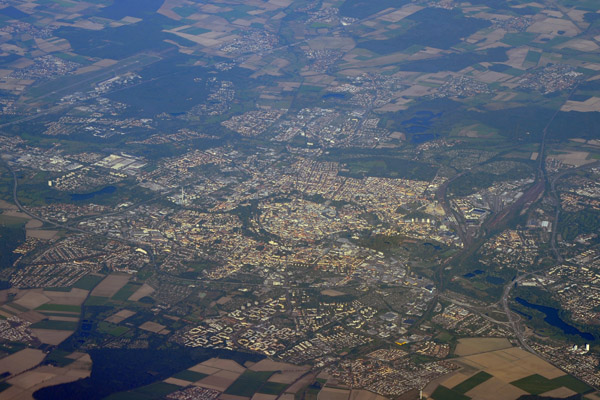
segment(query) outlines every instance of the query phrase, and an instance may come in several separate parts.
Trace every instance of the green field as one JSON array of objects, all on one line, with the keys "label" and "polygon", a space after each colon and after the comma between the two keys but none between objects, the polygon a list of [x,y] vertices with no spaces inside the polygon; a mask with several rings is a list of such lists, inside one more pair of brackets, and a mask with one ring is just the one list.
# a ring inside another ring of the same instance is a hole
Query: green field
[{"label": "green field", "polygon": [[169,394],[177,391],[181,389],[181,387],[163,382],[156,382],[156,383],[138,388],[128,392],[122,392],[113,394],[107,397],[106,400],[145,400],[160,399]]},{"label": "green field", "polygon": [[272,382],[267,382],[257,391],[260,393],[276,395],[278,395],[284,392],[285,390],[289,385],[287,384]]},{"label": "green field", "polygon": [[91,63],[89,59],[85,57],[74,54],[64,53],[56,53],[55,56],[62,59],[79,63],[83,65],[88,65]]},{"label": "green field", "polygon": [[120,326],[110,323],[103,321],[102,321],[98,323],[98,331],[113,336],[118,337],[124,334],[129,331],[129,328],[128,328],[124,326]]},{"label": "green field", "polygon": [[340,174],[341,175],[357,178],[361,178],[366,176],[423,180],[428,180],[433,179],[438,169],[430,164],[399,158],[380,156],[366,156],[361,157],[341,159],[340,161],[344,163],[348,171]]},{"label": "green field", "polygon": [[134,283],[128,283],[118,291],[112,298],[112,299],[116,300],[125,301],[138,290],[141,286],[140,284]]},{"label": "green field", "polygon": [[529,43],[537,37],[537,34],[525,32],[519,33],[507,33],[502,40],[502,42],[512,46],[520,46]]},{"label": "green field", "polygon": [[565,375],[560,377],[555,378],[551,381],[553,381],[578,393],[587,393],[593,390],[593,388],[585,383],[570,375]]},{"label": "green field", "polygon": [[9,217],[4,216],[4,220],[0,222],[0,268],[6,268],[12,266],[14,262],[18,259],[18,254],[13,252],[19,245],[25,241],[25,233],[24,224],[25,220],[17,219],[22,222],[16,223]]},{"label": "green field", "polygon": [[273,372],[256,372],[249,370],[247,370],[227,389],[225,393],[233,395],[250,397],[260,389],[266,382]]},{"label": "green field", "polygon": [[315,387],[314,385],[310,385],[305,387],[296,393],[294,397],[295,400],[318,400],[318,395],[320,391],[320,387]]},{"label": "green field", "polygon": [[43,291],[60,292],[70,292],[72,288],[68,287],[48,287],[43,289],[45,290]]},{"label": "green field", "polygon": [[187,370],[185,370],[173,375],[173,378],[180,379],[191,382],[195,382],[204,378],[208,376],[208,375],[193,371]]},{"label": "green field", "polygon": [[12,354],[22,350],[27,347],[25,344],[16,342],[12,342],[8,343],[0,344],[0,351],[5,353]]},{"label": "green field", "polygon": [[171,393],[181,389],[179,386],[174,385],[162,382],[158,382],[150,385],[139,388],[134,390],[134,392],[145,395],[150,396],[150,398],[161,398]]},{"label": "green field", "polygon": [[8,309],[4,307],[0,307],[0,311],[1,310],[6,313],[13,315],[15,315],[15,312]]},{"label": "green field", "polygon": [[0,382],[0,392],[1,392],[9,388],[10,386],[11,388],[11,385],[5,382]]},{"label": "green field", "polygon": [[39,310],[35,310],[46,316],[50,316],[67,317],[79,317],[80,313],[61,312],[51,311]]},{"label": "green field", "polygon": [[513,385],[531,394],[535,395],[547,392],[548,391],[556,389],[562,386],[560,383],[554,381],[537,374],[535,374],[518,380],[510,383]]},{"label": "green field", "polygon": [[104,297],[96,296],[91,296],[85,301],[84,305],[87,306],[101,306],[107,304],[109,301],[109,299]]},{"label": "green field", "polygon": [[135,389],[131,391],[117,393],[106,397],[106,400],[144,400],[159,399],[169,394],[181,389],[181,387],[163,382],[158,382]]},{"label": "green field", "polygon": [[30,310],[18,304],[13,302],[14,303],[9,303],[6,305],[12,308],[22,312],[26,312]]},{"label": "green field", "polygon": [[70,354],[69,352],[57,349],[55,349],[46,357],[45,362],[51,363],[59,367],[63,367],[70,364],[75,361],[74,359],[65,357]]},{"label": "green field", "polygon": [[436,389],[431,396],[434,400],[469,400],[470,397],[458,392],[440,385]]},{"label": "green field", "polygon": [[533,63],[537,65],[541,57],[542,53],[533,51],[529,51],[526,56],[525,61]]},{"label": "green field", "polygon": [[104,280],[104,276],[90,275],[88,275],[83,277],[76,282],[73,287],[75,288],[87,290],[92,290],[103,278]]},{"label": "green field", "polygon": [[3,225],[15,225],[13,226],[21,225],[27,223],[28,219],[24,218],[14,217],[15,216],[4,215],[0,214],[0,224]]},{"label": "green field", "polygon": [[491,378],[493,376],[483,371],[481,371],[476,374],[452,388],[453,391],[464,394],[465,393],[472,389]]}]

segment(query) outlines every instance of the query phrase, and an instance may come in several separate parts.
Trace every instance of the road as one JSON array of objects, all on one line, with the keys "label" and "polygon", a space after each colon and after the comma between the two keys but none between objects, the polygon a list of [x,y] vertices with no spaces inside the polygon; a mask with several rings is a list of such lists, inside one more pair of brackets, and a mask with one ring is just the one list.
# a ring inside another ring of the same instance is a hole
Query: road
[{"label": "road", "polygon": [[556,175],[551,179],[550,184],[550,195],[552,199],[554,207],[556,208],[555,213],[552,232],[550,243],[553,251],[558,262],[563,262],[563,258],[558,250],[556,243],[556,238],[558,229],[558,225],[561,209],[560,198],[556,189],[556,185],[557,181],[564,177],[577,171],[589,168],[600,166],[600,161],[594,162],[566,170]]},{"label": "road", "polygon": [[457,179],[464,175],[467,171],[463,171],[448,180],[441,185],[440,185],[435,194],[436,199],[443,208],[447,216],[453,216],[456,221],[455,226],[460,239],[464,246],[466,247],[470,245],[472,241],[468,234],[468,231],[463,216],[451,207],[448,201],[447,196],[447,189],[449,185]]},{"label": "road", "polygon": [[[468,234],[466,225],[459,214],[450,207],[447,197],[447,188],[450,183],[466,172],[457,175],[443,184],[436,193],[436,198],[448,215],[453,215],[456,220],[457,231],[464,245],[463,249],[450,258],[441,263],[436,272],[438,289],[437,298],[441,298],[462,306],[485,317],[489,320],[510,327],[522,348],[531,353],[549,362],[528,344],[521,323],[521,318],[512,312],[509,304],[511,290],[526,278],[541,271],[529,272],[519,276],[505,286],[500,303],[507,318],[508,322],[497,321],[486,315],[476,306],[449,297],[443,293],[443,275],[445,267],[455,260],[474,251],[487,239],[497,231],[504,228],[517,213],[521,213],[538,200],[544,195],[548,181],[545,165],[546,158],[545,154],[549,128],[560,111],[560,107],[553,114],[543,129],[539,147],[535,181],[523,194],[520,198],[508,207],[485,222],[481,228],[482,235],[475,243]],[[551,244],[557,262],[562,262],[563,260],[556,246],[556,229],[560,214],[560,201],[556,189],[556,182],[566,175],[581,169],[599,165],[599,161],[579,167],[567,170],[553,177],[550,183],[550,195],[556,208]],[[568,100],[578,87],[574,87],[567,98]],[[431,307],[426,311],[430,312]]]},{"label": "road", "polygon": [[522,348],[523,348],[533,354],[540,356],[540,354],[531,347],[527,342],[520,324],[519,325],[519,320],[515,319],[514,313],[510,309],[509,302],[510,296],[510,292],[512,288],[527,277],[533,273],[528,273],[516,278],[515,280],[510,282],[505,286],[502,298],[502,305],[509,322],[509,324],[513,331]]},{"label": "road", "polygon": [[5,161],[4,163],[12,175],[13,179],[13,201],[18,208],[20,212],[27,215],[32,218],[40,221],[51,226],[77,233],[82,233],[88,235],[116,241],[135,247],[144,249],[148,254],[151,260],[152,264],[154,264],[154,253],[150,247],[130,240],[120,238],[108,237],[105,235],[88,231],[82,229],[59,223],[43,218],[32,213],[21,204],[18,198],[18,178],[16,172],[9,163]]},{"label": "road", "polygon": [[[129,72],[133,70],[147,66],[161,60],[164,53],[142,54],[137,54],[131,57],[131,60],[126,60],[113,66],[91,74],[73,84],[65,86],[35,98],[35,100],[40,100],[69,90],[77,87],[85,83],[97,81],[105,78],[107,79],[119,73]],[[72,103],[59,104],[38,112],[35,112],[30,115],[0,124],[0,129],[17,124],[34,120],[47,115],[53,114],[65,109],[74,107],[79,104],[89,101],[89,99]],[[141,56],[156,57],[153,62],[143,63],[137,58]],[[116,89],[103,94],[112,93],[122,89]]]}]

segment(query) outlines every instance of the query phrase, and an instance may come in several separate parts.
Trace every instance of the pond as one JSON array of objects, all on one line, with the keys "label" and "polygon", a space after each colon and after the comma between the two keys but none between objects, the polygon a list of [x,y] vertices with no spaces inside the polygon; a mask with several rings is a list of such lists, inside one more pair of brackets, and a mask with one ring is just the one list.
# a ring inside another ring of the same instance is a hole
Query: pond
[{"label": "pond", "polygon": [[480,275],[484,273],[484,271],[478,269],[463,275],[463,277],[467,278],[471,278],[477,276],[475,275]]},{"label": "pond", "polygon": [[433,243],[426,242],[422,244],[425,246],[427,246],[431,247],[436,250],[440,250],[441,248],[441,246],[433,244]]}]

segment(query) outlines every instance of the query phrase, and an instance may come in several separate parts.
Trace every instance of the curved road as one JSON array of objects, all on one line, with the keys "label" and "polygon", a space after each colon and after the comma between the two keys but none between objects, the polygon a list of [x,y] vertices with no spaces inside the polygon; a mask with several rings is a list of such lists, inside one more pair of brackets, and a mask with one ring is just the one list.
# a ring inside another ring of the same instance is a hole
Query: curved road
[{"label": "curved road", "polygon": [[120,242],[135,247],[144,249],[148,254],[151,260],[152,264],[154,264],[154,254],[151,248],[145,245],[125,239],[119,238],[108,237],[105,235],[88,231],[78,228],[48,220],[32,213],[22,206],[18,198],[18,179],[16,173],[9,163],[5,161],[5,164],[13,176],[13,200],[19,211],[34,219],[38,220],[55,227],[75,232],[103,238]]}]

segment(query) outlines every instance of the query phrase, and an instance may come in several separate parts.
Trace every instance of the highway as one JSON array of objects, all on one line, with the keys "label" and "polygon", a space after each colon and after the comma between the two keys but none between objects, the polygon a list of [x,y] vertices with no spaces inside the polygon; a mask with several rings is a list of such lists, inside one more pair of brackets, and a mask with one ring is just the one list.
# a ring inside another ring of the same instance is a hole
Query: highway
[{"label": "highway", "polygon": [[153,265],[155,265],[154,258],[154,254],[151,247],[129,240],[120,238],[108,237],[105,235],[88,231],[75,227],[59,223],[43,218],[32,213],[21,204],[18,197],[18,178],[16,172],[6,160],[4,163],[12,175],[13,179],[13,201],[20,211],[33,219],[39,220],[48,225],[73,232],[86,234],[87,235],[98,237],[123,243],[135,247],[144,249],[149,256]]},{"label": "highway", "polygon": [[[436,273],[438,292],[436,297],[452,302],[480,315],[493,322],[510,327],[520,346],[527,351],[549,362],[546,358],[541,355],[528,344],[525,335],[525,331],[521,323],[521,318],[513,313],[510,309],[510,294],[512,289],[525,279],[542,271],[531,271],[518,276],[512,281],[506,284],[500,303],[508,322],[497,321],[481,312],[481,308],[465,302],[451,298],[443,293],[443,277],[444,269],[453,261],[465,255],[472,254],[484,241],[497,232],[505,228],[512,217],[522,212],[544,196],[548,180],[545,164],[546,157],[545,153],[548,134],[548,129],[560,111],[560,107],[554,113],[543,129],[541,140],[539,147],[535,181],[523,194],[520,198],[508,207],[492,217],[482,225],[481,230],[483,234],[476,242],[469,237],[467,228],[462,216],[450,207],[447,197],[447,188],[450,183],[465,173],[458,174],[439,187],[436,193],[436,197],[448,215],[452,215],[456,220],[457,231],[464,245],[463,249],[439,264]],[[550,182],[550,196],[556,209],[551,239],[550,241],[557,263],[564,262],[558,250],[556,243],[557,227],[560,214],[560,200],[556,190],[556,184],[559,179],[575,171],[600,165],[600,161],[564,171],[554,176]],[[577,87],[574,87],[567,99],[574,93]],[[432,308],[430,306],[425,315],[431,312]]]},{"label": "highway", "polygon": [[527,342],[522,328],[519,322],[520,318],[516,320],[514,314],[510,309],[509,302],[510,296],[510,292],[512,288],[527,277],[533,273],[528,273],[518,277],[514,280],[510,282],[505,286],[502,298],[502,305],[509,322],[509,325],[512,329],[521,347],[530,352],[536,355],[541,357],[539,353],[534,350]]}]

